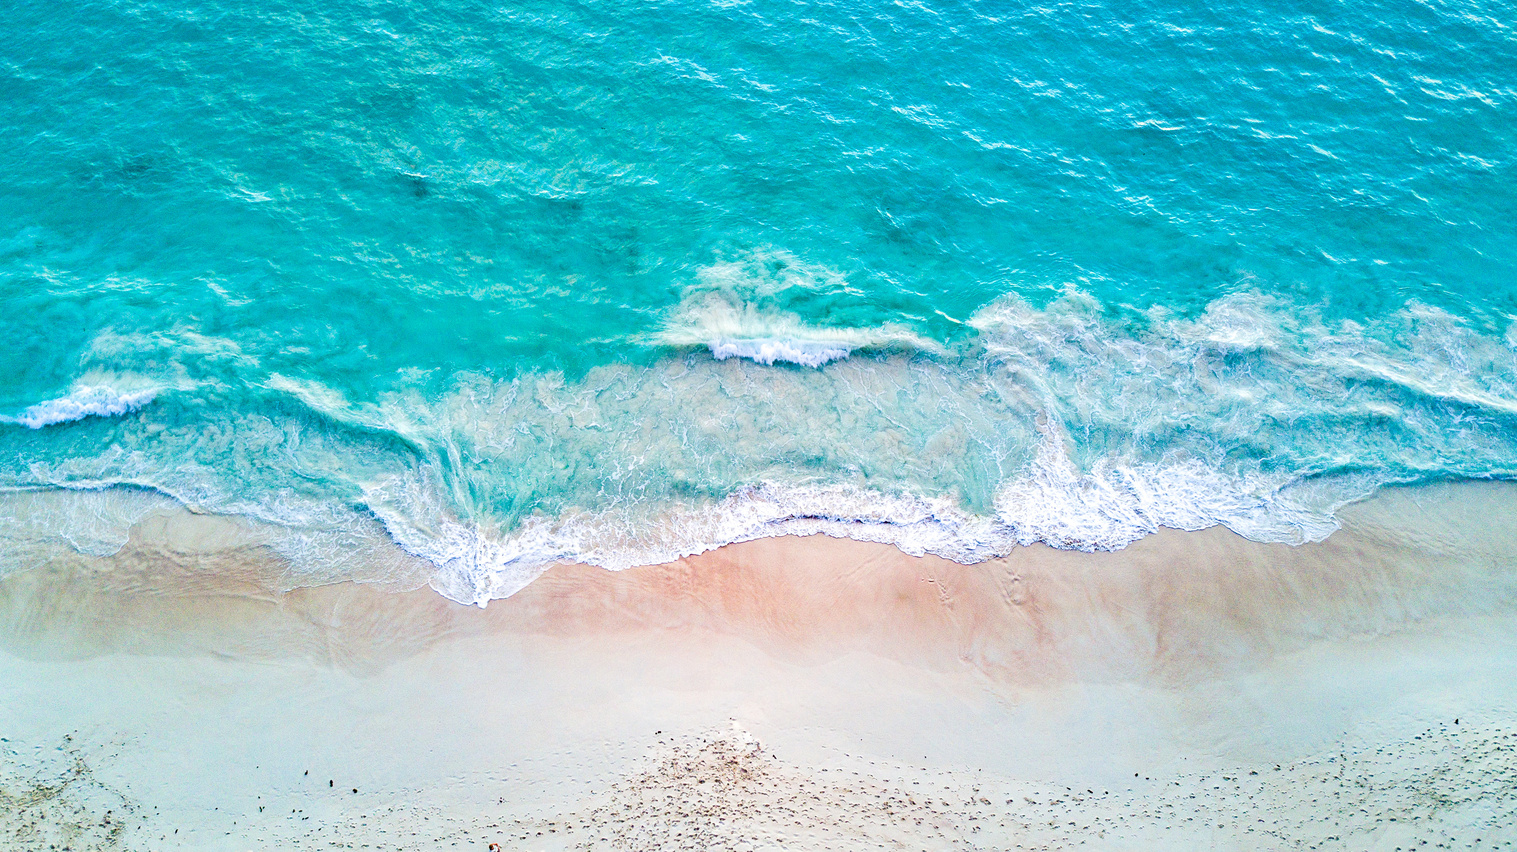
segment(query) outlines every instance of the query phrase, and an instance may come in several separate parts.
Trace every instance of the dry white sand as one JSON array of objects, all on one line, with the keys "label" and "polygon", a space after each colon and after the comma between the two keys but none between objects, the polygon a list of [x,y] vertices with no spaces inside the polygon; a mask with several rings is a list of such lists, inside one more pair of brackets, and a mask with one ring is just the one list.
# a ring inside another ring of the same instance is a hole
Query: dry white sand
[{"label": "dry white sand", "polygon": [[1517,834],[1517,487],[1469,485],[1391,493],[1345,512],[1347,528],[1320,545],[1254,545],[1224,531],[1158,534],[1116,554],[1079,554],[1034,547],[981,566],[907,557],[887,547],[821,538],[753,541],[671,564],[617,573],[566,565],[485,611],[453,605],[426,589],[398,594],[347,584],[278,593],[282,564],[223,520],[183,514],[146,519],[116,557],[60,559],[0,583],[0,848],[31,849],[629,849],[1314,849],[1511,848]]}]

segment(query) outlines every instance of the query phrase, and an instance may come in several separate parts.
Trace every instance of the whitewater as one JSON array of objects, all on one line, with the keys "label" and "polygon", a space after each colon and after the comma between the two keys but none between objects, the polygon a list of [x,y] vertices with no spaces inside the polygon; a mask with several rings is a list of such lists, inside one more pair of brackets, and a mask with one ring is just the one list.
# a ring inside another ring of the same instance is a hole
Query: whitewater
[{"label": "whitewater", "polygon": [[[518,590],[555,562],[582,562],[614,569],[664,562],[734,542],[770,536],[820,534],[894,544],[905,552],[976,563],[1036,542],[1077,550],[1116,550],[1162,528],[1197,530],[1220,524],[1258,542],[1320,542],[1337,527],[1335,511],[1385,485],[1514,475],[1517,355],[1506,335],[1488,336],[1438,309],[1412,304],[1376,335],[1352,322],[1333,323],[1275,297],[1248,292],[1216,301],[1195,319],[1151,314],[1114,323],[1094,299],[1074,291],[1041,310],[1009,297],[972,316],[958,352],[920,348],[880,332],[849,331],[860,350],[823,364],[778,362],[761,352],[729,360],[725,340],[665,355],[649,365],[605,365],[572,380],[559,373],[528,374],[506,381],[469,374],[435,397],[415,388],[359,403],[324,385],[275,375],[266,380],[257,409],[187,417],[185,410],[218,390],[190,358],[161,375],[124,375],[122,382],[154,391],[108,392],[94,383],[20,412],[8,437],[23,449],[7,469],[14,500],[35,501],[39,487],[88,492],[94,508],[83,510],[62,499],[46,511],[7,512],[11,542],[99,541],[102,554],[124,543],[127,528],[166,501],[245,519],[297,566],[292,583],[343,578],[385,583],[425,581],[457,601],[482,604]],[[78,430],[79,450],[56,462],[27,455],[59,429]],[[391,543],[430,567],[354,557]],[[699,333],[700,325],[666,333],[680,340]],[[15,543],[13,565],[36,552]]]},{"label": "whitewater", "polygon": [[339,3],[317,15],[287,2],[246,7],[110,2],[74,18],[22,3],[0,61],[0,244],[0,538],[0,571],[17,571],[62,548],[109,555],[144,516],[178,507],[230,517],[290,561],[289,587],[353,579],[405,588],[429,584],[456,601],[481,604],[512,594],[558,561],[627,569],[768,536],[823,533],[974,563],[1038,542],[1069,550],[1118,550],[1159,530],[1224,527],[1255,541],[1303,544],[1332,534],[1341,508],[1386,488],[1517,476],[1517,244],[1510,227],[1517,209],[1517,46],[1509,3],[1377,3],[1335,8],[1146,3],[1120,10],[1097,5],[670,3],[648,10],[532,2],[505,7],[456,0],[424,6]]}]

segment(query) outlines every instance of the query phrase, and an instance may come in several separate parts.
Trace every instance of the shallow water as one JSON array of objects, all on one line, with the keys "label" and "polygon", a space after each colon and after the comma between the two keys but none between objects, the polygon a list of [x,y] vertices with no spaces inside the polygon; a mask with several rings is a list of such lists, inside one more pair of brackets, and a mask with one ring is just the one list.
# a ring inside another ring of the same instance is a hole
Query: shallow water
[{"label": "shallow water", "polygon": [[[1344,529],[1326,541],[1298,546],[1252,543],[1223,529],[1155,534],[1115,553],[1090,554],[1032,546],[977,566],[904,556],[890,547],[822,537],[762,539],[663,565],[618,572],[559,565],[519,593],[480,610],[421,589],[396,595],[351,582],[273,593],[279,561],[236,521],[171,509],[139,522],[129,543],[109,558],[70,555],[0,580],[0,848],[34,849],[49,842],[93,849],[387,848],[634,849],[1067,849],[1080,843],[1114,849],[1220,849],[1511,848],[1517,811],[1517,486],[1471,485],[1393,489],[1343,511]],[[705,749],[712,741],[762,747],[745,763]]]}]

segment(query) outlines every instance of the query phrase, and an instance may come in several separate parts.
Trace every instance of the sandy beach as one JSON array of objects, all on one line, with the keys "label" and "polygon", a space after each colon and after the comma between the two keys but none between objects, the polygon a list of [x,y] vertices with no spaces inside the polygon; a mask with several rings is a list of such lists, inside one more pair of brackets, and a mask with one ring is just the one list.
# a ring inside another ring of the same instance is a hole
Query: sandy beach
[{"label": "sandy beach", "polygon": [[49,2],[7,3],[0,64],[0,852],[1010,852],[1014,850],[1517,851],[1517,0],[1286,5],[1229,0],[1050,3],[861,0]]},{"label": "sandy beach", "polygon": [[663,565],[617,571],[559,565],[519,593],[481,609],[456,605],[426,588],[400,592],[345,583],[280,592],[284,567],[226,519],[178,512],[145,518],[120,553],[103,559],[72,554],[0,581],[0,847],[8,849],[1066,849],[1498,849],[1517,843],[1517,487],[1471,484],[1390,491],[1343,511],[1345,527],[1321,544],[1257,545],[1220,528],[1194,533],[1164,531],[1113,554],[1026,547],[1004,559],[969,566],[827,537],[760,539]]}]

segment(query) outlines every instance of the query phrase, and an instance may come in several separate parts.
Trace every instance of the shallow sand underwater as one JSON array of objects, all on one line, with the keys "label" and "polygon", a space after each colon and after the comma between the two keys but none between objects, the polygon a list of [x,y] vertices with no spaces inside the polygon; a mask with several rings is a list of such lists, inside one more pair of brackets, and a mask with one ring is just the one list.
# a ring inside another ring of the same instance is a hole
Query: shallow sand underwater
[{"label": "shallow sand underwater", "polygon": [[0,849],[453,849],[551,850],[1034,849],[1501,849],[1517,841],[1517,488],[1502,483],[1397,489],[1343,511],[1345,528],[1319,544],[1255,544],[1222,529],[1159,533],[1116,553],[1088,554],[1034,546],[977,566],[903,555],[889,546],[820,537],[755,540],[664,565],[617,571],[560,565],[516,595],[482,609],[459,606],[426,589],[399,593],[349,583],[281,592],[281,561],[221,517],[164,512],[141,520],[115,557],[64,556],[0,582]]}]

